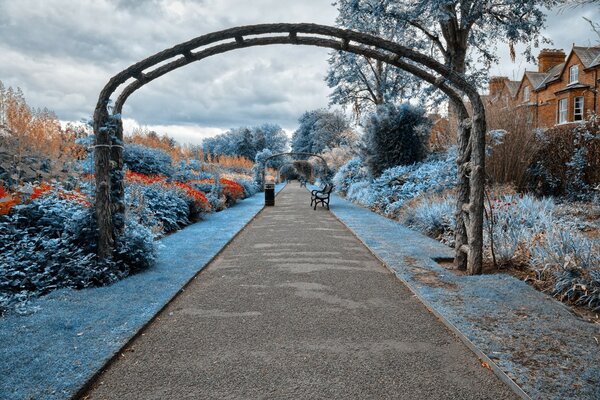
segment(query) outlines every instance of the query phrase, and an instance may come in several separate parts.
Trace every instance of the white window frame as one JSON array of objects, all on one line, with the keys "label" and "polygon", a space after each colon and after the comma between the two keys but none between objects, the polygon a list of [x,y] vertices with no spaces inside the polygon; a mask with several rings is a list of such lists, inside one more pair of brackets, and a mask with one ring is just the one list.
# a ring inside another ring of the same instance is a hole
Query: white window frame
[{"label": "white window frame", "polygon": [[[573,121],[583,121],[584,119],[584,108],[585,98],[582,96],[578,96],[574,98],[574,108]],[[580,101],[579,107],[578,105],[578,101]]]},{"label": "white window frame", "polygon": [[523,90],[523,101],[525,102],[529,102],[530,100],[530,91],[529,86],[525,86]]},{"label": "white window frame", "polygon": [[563,98],[558,101],[558,124],[563,124],[567,122],[568,122],[568,100],[567,98]]},{"label": "white window frame", "polygon": [[571,84],[578,83],[579,73],[579,65],[575,64],[577,65],[572,65],[569,69],[569,84]]}]

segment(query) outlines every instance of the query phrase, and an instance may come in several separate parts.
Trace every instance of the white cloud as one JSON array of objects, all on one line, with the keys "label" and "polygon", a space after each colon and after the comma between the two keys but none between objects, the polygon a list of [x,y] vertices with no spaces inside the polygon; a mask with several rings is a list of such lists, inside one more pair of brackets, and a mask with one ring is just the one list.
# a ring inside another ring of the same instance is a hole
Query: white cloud
[{"label": "white cloud", "polygon": [[[74,2],[70,0],[0,0],[0,78],[6,86],[21,86],[29,103],[36,107],[47,107],[55,111],[61,120],[78,120],[92,116],[99,92],[111,76],[135,62],[163,49],[206,33],[239,25],[273,22],[311,22],[333,25],[337,13],[330,0],[283,1],[279,0],[103,0]],[[168,74],[147,85],[130,97],[122,113],[126,121],[144,124],[160,133],[167,133],[179,140],[197,143],[201,137],[218,133],[231,127],[269,122],[277,123],[289,131],[293,130],[301,113],[307,110],[327,106],[329,89],[323,80],[327,69],[327,50],[309,47],[279,45],[260,48],[242,49],[206,59]],[[567,10],[560,15],[550,14],[547,36],[555,41],[556,46],[568,49],[573,42],[585,44],[594,36],[582,15],[598,21],[597,6]],[[515,65],[510,62],[506,46],[499,45],[502,62],[492,68],[492,73],[518,76],[526,66],[534,70],[520,58]]]}]

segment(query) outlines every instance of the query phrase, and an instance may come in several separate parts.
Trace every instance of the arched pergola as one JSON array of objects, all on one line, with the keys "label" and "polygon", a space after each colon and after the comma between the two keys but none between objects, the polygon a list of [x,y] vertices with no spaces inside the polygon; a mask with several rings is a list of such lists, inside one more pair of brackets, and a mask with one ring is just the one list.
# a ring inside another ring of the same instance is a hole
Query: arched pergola
[{"label": "arched pergola", "polygon": [[[485,135],[486,124],[483,104],[477,90],[461,75],[430,57],[397,43],[364,33],[322,25],[305,23],[278,23],[243,26],[206,34],[157,53],[128,67],[111,78],[100,93],[94,114],[96,191],[95,205],[99,232],[98,241],[98,254],[100,258],[107,258],[112,256],[115,237],[122,234],[124,227],[123,136],[121,113],[124,104],[130,95],[146,84],[173,70],[214,55],[242,48],[279,44],[305,45],[329,48],[361,55],[393,65],[433,85],[446,94],[455,106],[459,124],[458,147],[458,189],[455,263],[459,269],[466,269],[471,274],[480,273],[482,268],[483,238]],[[121,86],[125,85],[116,99],[113,109],[109,110],[111,97]],[[467,111],[465,96],[472,109],[472,118]]]},{"label": "arched pergola", "polygon": [[321,155],[313,153],[303,152],[285,152],[281,153],[278,153],[268,157],[264,161],[264,167],[262,173],[262,179],[264,183],[266,173],[267,165],[268,161],[274,158],[287,155],[316,157],[321,160],[325,168],[325,175],[326,177],[329,171],[328,165],[325,159]]}]

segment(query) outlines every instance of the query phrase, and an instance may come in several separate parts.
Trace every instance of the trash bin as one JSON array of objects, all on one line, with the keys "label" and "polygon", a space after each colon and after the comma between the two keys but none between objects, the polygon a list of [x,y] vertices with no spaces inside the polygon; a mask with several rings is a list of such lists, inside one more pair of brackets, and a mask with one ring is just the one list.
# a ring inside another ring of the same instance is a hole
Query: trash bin
[{"label": "trash bin", "polygon": [[275,184],[273,183],[265,183],[264,185],[265,199],[265,206],[274,206],[275,204]]}]

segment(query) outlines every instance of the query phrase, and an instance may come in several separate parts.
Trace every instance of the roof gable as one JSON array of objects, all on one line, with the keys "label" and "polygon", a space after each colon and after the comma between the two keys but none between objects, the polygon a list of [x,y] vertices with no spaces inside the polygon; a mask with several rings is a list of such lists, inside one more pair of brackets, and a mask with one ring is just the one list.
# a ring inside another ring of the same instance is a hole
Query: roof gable
[{"label": "roof gable", "polygon": [[575,53],[584,67],[586,69],[594,67],[600,65],[600,47],[582,47],[574,46],[571,53]]},{"label": "roof gable", "polygon": [[515,98],[517,94],[520,86],[521,81],[507,81],[506,80],[505,85],[511,97]]},{"label": "roof gable", "polygon": [[549,74],[541,72],[525,71],[525,75],[531,84],[534,90],[535,89],[536,89],[540,87],[540,86],[545,80],[548,75]]}]

